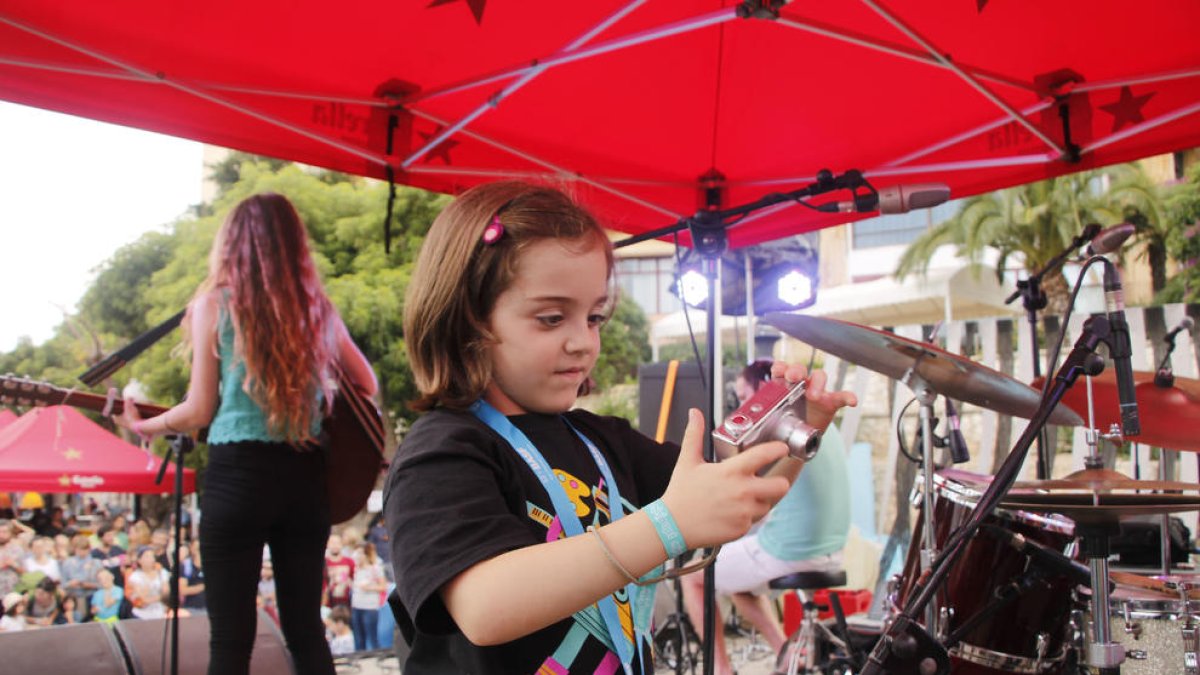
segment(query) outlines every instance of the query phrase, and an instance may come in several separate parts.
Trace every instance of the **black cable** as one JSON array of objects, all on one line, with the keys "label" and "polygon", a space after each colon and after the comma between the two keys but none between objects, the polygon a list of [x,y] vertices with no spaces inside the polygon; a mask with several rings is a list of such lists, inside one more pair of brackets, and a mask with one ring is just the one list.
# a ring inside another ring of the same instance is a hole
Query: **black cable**
[{"label": "black cable", "polygon": [[[680,254],[682,247],[679,241],[678,230],[673,235],[675,247],[676,268],[675,275],[676,288],[678,289],[690,341],[697,366],[702,388],[708,390],[706,374],[703,362],[699,350],[689,312],[689,304],[683,299],[682,288],[682,277],[680,270],[686,258]],[[709,345],[710,350],[713,345]]]},{"label": "black cable", "polygon": [[896,434],[901,454],[915,464],[920,465],[924,462],[922,459],[913,455],[908,451],[903,432],[903,418],[907,409],[917,400],[914,396],[903,407],[897,417]]}]

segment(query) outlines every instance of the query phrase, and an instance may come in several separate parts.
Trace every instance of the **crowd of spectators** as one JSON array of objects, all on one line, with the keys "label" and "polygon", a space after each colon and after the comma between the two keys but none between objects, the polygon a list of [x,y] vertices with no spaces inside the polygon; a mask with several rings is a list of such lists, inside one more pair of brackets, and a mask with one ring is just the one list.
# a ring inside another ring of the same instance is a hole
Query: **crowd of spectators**
[{"label": "crowd of spectators", "polygon": [[[123,515],[90,517],[86,526],[57,506],[45,513],[35,512],[26,522],[10,517],[0,517],[0,602],[3,612],[0,631],[18,631],[91,621],[109,622],[124,619],[162,618],[168,614],[171,538],[165,529],[153,530],[145,520],[131,521]],[[181,550],[183,576],[180,583],[181,615],[204,613],[204,580],[197,542],[189,541]]]},{"label": "crowd of spectators", "polygon": [[[154,529],[144,520],[131,520],[122,514],[96,520],[93,527],[84,527],[58,507],[28,522],[0,517],[0,631],[18,631],[91,621],[111,621],[168,617],[172,545],[171,534],[165,529]],[[392,587],[389,536],[378,518],[364,533],[355,527],[341,528],[328,539],[322,609],[333,654],[341,655],[364,650],[391,649],[394,624],[386,599]],[[205,613],[203,568],[198,540],[189,538],[180,549],[180,617]],[[276,622],[278,617],[274,575],[269,548],[264,548],[262,572],[258,588],[258,606]]]}]

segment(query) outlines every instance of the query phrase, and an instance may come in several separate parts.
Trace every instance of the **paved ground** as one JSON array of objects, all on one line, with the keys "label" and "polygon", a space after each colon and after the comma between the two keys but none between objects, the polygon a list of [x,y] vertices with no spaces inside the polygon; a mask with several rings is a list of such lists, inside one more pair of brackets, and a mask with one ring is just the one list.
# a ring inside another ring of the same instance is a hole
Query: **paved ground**
[{"label": "paved ground", "polygon": [[[735,637],[728,637],[733,665],[737,669],[738,675],[770,675],[774,666],[774,656],[761,640],[755,645],[745,638]],[[397,675],[401,672],[395,656],[376,655],[359,658],[343,658],[338,660],[337,673],[347,675]],[[660,663],[657,672],[662,675],[674,672],[672,668]],[[693,672],[689,671],[689,675],[699,675],[703,671],[698,665]]]}]

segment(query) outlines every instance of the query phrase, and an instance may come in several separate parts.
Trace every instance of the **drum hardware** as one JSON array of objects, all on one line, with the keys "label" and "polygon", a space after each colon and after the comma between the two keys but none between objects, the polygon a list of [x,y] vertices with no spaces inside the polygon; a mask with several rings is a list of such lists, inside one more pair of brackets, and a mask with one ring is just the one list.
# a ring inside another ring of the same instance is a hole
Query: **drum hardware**
[{"label": "drum hardware", "polygon": [[[1095,353],[1101,342],[1108,346],[1111,353],[1124,348],[1125,331],[1118,330],[1122,317],[1111,319],[1104,315],[1095,315],[1084,322],[1082,333],[1060,368],[1052,386],[1048,386],[1041,398],[1035,414],[983,495],[970,519],[954,533],[945,546],[931,573],[907,600],[901,620],[923,609],[943,585],[965,547],[966,542],[1000,503],[1014,481],[1035,438],[1057,409],[1057,405],[1065,392],[1083,374],[1096,374],[1105,367],[1103,360]],[[894,645],[885,635],[872,653],[863,675],[877,675],[889,665],[889,651]],[[1099,582],[1093,577],[1102,594],[1107,595],[1107,569],[1105,560],[1104,575]],[[1088,654],[1095,657],[1091,662],[1106,662],[1110,659],[1104,654]],[[899,621],[893,627],[905,628]]]}]

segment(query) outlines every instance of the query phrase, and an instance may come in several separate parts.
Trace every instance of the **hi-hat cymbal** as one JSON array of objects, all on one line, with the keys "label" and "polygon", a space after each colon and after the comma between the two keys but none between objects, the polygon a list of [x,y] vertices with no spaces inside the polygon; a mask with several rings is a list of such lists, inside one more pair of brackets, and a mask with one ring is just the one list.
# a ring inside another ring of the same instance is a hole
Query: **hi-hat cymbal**
[{"label": "hi-hat cymbal", "polygon": [[[1123,517],[1143,515],[1157,515],[1188,511],[1200,511],[1200,484],[1165,481],[1141,481],[1132,479],[1118,472],[1104,469],[1084,469],[1060,479],[1017,482],[1003,498],[1000,505],[1009,508],[1061,514],[1081,523],[1106,524],[1118,522]],[[1151,490],[1162,490],[1170,492],[1148,492]]]},{"label": "hi-hat cymbal", "polygon": [[[1200,380],[1176,376],[1172,387],[1159,387],[1154,382],[1154,372],[1134,371],[1135,393],[1141,420],[1141,433],[1126,440],[1174,450],[1200,452]],[[1114,369],[1107,369],[1092,379],[1093,409],[1097,428],[1105,430],[1120,422],[1119,402]],[[1081,378],[1063,395],[1062,403],[1086,419],[1087,413],[1087,388],[1085,380]],[[1032,387],[1041,388],[1044,378],[1033,380]]]},{"label": "hi-hat cymbal", "polygon": [[[1029,419],[1036,413],[1041,393],[1006,375],[963,357],[924,343],[856,324],[830,319],[784,313],[770,313],[763,318],[764,322],[803,342],[853,363],[896,379],[903,379],[910,371],[935,392],[956,400],[968,402],[1000,413]],[[1050,423],[1067,426],[1081,425],[1083,421],[1075,412],[1059,405],[1050,417]]]},{"label": "hi-hat cymbal", "polygon": [[1119,472],[1106,469],[1085,469],[1070,474],[1060,479],[1051,479],[1017,482],[1013,484],[1012,490],[1023,491],[1075,491],[1098,492],[1139,491],[1200,492],[1200,484],[1184,482],[1135,480]]}]

